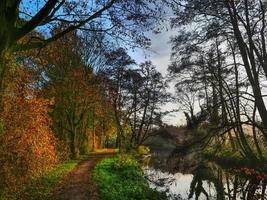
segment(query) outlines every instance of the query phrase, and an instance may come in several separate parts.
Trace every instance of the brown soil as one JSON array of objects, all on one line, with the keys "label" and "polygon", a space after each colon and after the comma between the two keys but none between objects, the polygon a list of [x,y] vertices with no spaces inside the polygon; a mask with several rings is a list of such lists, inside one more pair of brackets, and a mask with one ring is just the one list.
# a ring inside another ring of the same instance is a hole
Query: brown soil
[{"label": "brown soil", "polygon": [[102,158],[107,156],[111,156],[113,154],[96,154],[94,155],[89,157],[85,160],[80,162],[76,168],[69,174],[64,178],[61,184],[57,187],[53,193],[50,198],[50,200],[101,200],[98,189],[96,185],[93,180],[93,170],[97,162],[101,160]]}]

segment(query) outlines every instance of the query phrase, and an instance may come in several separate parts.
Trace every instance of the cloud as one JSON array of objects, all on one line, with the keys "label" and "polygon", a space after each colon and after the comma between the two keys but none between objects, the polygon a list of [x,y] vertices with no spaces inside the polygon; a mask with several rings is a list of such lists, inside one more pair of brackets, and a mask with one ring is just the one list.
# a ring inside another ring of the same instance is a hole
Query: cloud
[{"label": "cloud", "polygon": [[[156,34],[152,32],[147,33],[147,35],[151,40],[151,47],[149,51],[139,50],[141,49],[134,51],[136,52],[129,52],[129,54],[138,62],[136,63],[140,63],[146,60],[151,60],[153,64],[157,66],[158,71],[159,71],[165,76],[167,75],[167,71],[170,59],[171,50],[170,37],[176,34],[177,30],[165,30],[160,33]],[[184,116],[182,112],[175,112],[165,116],[164,118],[164,122],[171,125],[180,125],[185,123],[185,121]],[[178,108],[178,104],[174,103],[168,103],[167,105],[163,106],[162,110],[165,111],[170,111]],[[174,93],[174,83],[169,83],[170,87],[169,92]]]}]

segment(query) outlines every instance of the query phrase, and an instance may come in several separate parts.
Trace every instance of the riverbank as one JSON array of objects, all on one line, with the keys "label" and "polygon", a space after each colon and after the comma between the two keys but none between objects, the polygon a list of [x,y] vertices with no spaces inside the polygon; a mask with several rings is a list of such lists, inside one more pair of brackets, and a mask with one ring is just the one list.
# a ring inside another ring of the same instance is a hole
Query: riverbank
[{"label": "riverbank", "polygon": [[147,181],[144,177],[144,174],[142,168],[133,156],[124,154],[122,154],[115,157],[110,158],[106,158],[97,164],[94,170],[94,178],[99,188],[100,192],[105,200],[146,200],[150,199],[157,200],[162,200],[166,199],[165,194],[160,193],[150,188]]},{"label": "riverbank", "polygon": [[217,163],[223,167],[227,167],[231,166],[242,168],[246,167],[247,168],[251,168],[256,169],[263,172],[267,172],[267,152],[265,151],[262,152],[262,157],[261,159],[257,158],[253,159],[250,159],[242,154],[239,150],[234,151],[230,148],[227,146],[225,146],[219,150],[215,148],[209,147],[204,150],[203,153],[204,158]]}]

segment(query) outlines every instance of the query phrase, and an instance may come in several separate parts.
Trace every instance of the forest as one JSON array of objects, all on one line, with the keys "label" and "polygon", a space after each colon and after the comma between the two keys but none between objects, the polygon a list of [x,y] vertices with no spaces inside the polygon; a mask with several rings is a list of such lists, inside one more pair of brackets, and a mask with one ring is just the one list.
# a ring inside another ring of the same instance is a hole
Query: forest
[{"label": "forest", "polygon": [[[187,199],[206,200],[267,200],[267,166],[267,1],[262,0],[100,0],[1,0],[0,6],[0,200],[183,200]],[[159,52],[167,52],[168,62],[165,56]]]}]

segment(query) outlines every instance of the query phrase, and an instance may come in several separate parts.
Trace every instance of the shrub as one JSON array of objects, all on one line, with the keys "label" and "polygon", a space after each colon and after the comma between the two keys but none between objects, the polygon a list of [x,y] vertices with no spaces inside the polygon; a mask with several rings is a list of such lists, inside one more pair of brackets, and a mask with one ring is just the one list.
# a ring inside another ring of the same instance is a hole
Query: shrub
[{"label": "shrub", "polygon": [[4,99],[5,106],[1,116],[3,123],[4,129],[0,135],[0,161],[1,165],[0,170],[0,187],[11,192],[15,192],[20,189],[25,185],[33,178],[38,176],[53,166],[57,161],[57,157],[55,145],[55,139],[49,127],[50,125],[50,119],[48,116],[50,101],[39,97],[33,90],[29,88],[29,83],[26,76],[25,80],[17,80],[16,86],[12,89],[8,98]]},{"label": "shrub", "polygon": [[149,147],[142,145],[140,145],[137,150],[138,153],[142,155],[145,155],[149,153],[150,151]]},{"label": "shrub", "polygon": [[123,154],[112,158],[106,158],[101,161],[95,168],[94,173],[95,173],[94,177],[99,186],[101,194],[102,194],[105,200],[140,200],[159,200],[166,199],[165,195],[157,192],[150,188],[146,180],[143,175],[143,172],[137,161],[131,156]]}]

